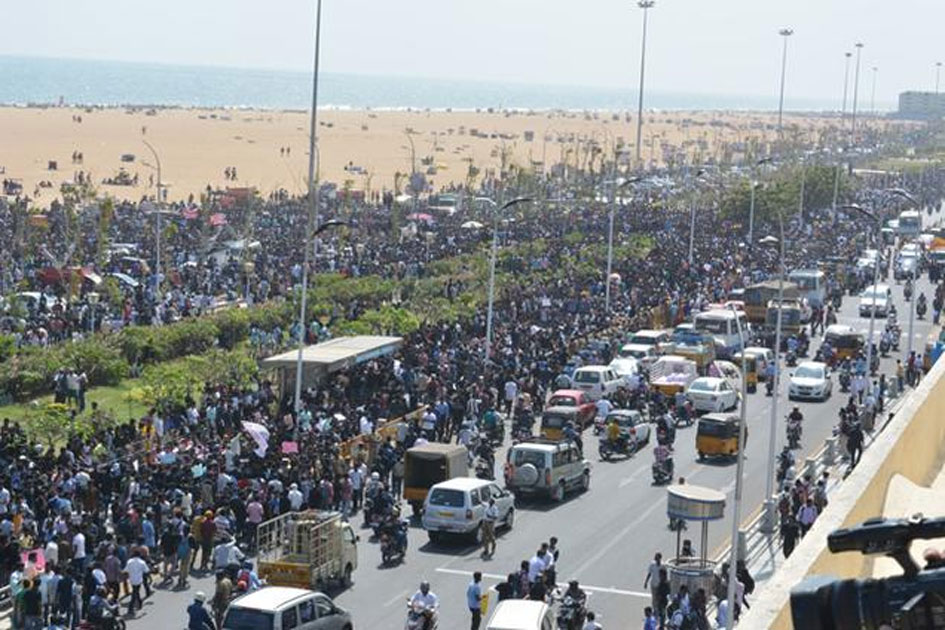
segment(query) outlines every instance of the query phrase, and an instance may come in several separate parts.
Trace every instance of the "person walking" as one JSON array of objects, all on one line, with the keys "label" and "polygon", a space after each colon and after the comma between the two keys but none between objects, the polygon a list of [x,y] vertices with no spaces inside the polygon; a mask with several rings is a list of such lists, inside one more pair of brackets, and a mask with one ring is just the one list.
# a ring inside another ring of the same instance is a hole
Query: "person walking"
[{"label": "person walking", "polygon": [[[807,498],[806,502],[802,505],[797,514],[797,520],[801,530],[801,536],[803,537],[809,530],[818,516],[816,507],[814,505],[812,498]],[[736,613],[737,611],[738,601],[736,603]]]},{"label": "person walking", "polygon": [[494,498],[489,498],[489,504],[485,511],[483,520],[481,525],[482,527],[483,557],[489,558],[494,555],[496,548],[496,540],[495,529],[499,514]]},{"label": "person walking", "polygon": [[850,469],[854,468],[858,463],[862,455],[864,435],[859,422],[853,422],[847,436],[847,448],[850,455]]},{"label": "person walking", "polygon": [[660,577],[660,569],[663,568],[662,561],[662,554],[658,551],[654,556],[654,560],[649,564],[644,582],[644,589],[649,588],[651,595],[651,608],[659,610],[657,603],[657,593]]},{"label": "person walking", "polygon": [[482,605],[482,589],[481,585],[482,573],[478,571],[473,573],[473,580],[467,587],[466,593],[467,605],[471,614],[471,621],[470,630],[479,630],[482,613],[481,609]]},{"label": "person walking", "polygon": [[658,630],[659,626],[659,621],[654,612],[652,607],[648,606],[644,610],[644,622],[642,628],[644,630]]},{"label": "person walking", "polygon": [[136,550],[126,564],[125,571],[128,575],[128,579],[131,586],[131,596],[128,609],[128,615],[133,616],[136,609],[141,609],[143,605],[140,592],[145,580],[145,575],[149,572],[149,568],[147,564],[140,556],[140,552]]}]

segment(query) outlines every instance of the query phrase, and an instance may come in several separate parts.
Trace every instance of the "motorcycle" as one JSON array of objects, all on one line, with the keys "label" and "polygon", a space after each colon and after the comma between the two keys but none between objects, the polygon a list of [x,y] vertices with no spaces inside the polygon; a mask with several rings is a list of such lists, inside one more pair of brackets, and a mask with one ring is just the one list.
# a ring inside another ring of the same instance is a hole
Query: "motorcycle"
[{"label": "motorcycle", "polygon": [[774,378],[767,378],[766,381],[766,396],[770,397],[773,395],[774,385]]},{"label": "motorcycle", "polygon": [[406,523],[398,523],[393,531],[385,531],[381,533],[380,543],[383,565],[387,566],[396,560],[401,561],[405,559],[407,544]]},{"label": "motorcycle", "polygon": [[927,305],[926,300],[920,297],[916,304],[916,315],[919,319],[923,319],[927,310]]},{"label": "motorcycle", "polygon": [[77,626],[78,630],[126,630],[126,620],[119,614],[112,614],[104,616],[97,620],[93,621],[86,619],[82,620]]},{"label": "motorcycle", "polygon": [[[404,630],[422,630],[426,627],[430,630],[437,630],[438,626],[438,614],[436,610],[427,608],[418,602],[412,604],[408,603],[408,610]],[[426,623],[429,618],[429,624]]]},{"label": "motorcycle", "polygon": [[585,603],[566,594],[561,600],[556,619],[556,625],[559,630],[580,630],[584,622],[587,613]]},{"label": "motorcycle", "polygon": [[887,357],[889,352],[891,344],[889,340],[884,336],[880,339],[879,347],[880,353],[882,357]]},{"label": "motorcycle", "polygon": [[659,445],[668,446],[672,446],[675,440],[675,427],[673,426],[667,427],[666,423],[660,423],[657,428],[657,441]]},{"label": "motorcycle", "polygon": [[481,457],[477,457],[475,461],[475,476],[480,479],[487,480],[495,480],[494,468],[494,464],[489,462],[486,458]]},{"label": "motorcycle", "polygon": [[794,450],[800,447],[800,443],[802,432],[802,428],[800,422],[793,422],[789,421],[787,424],[787,437],[790,449]]},{"label": "motorcycle", "polygon": [[599,440],[599,454],[601,459],[608,462],[613,455],[622,455],[629,458],[636,452],[637,448],[636,440],[631,435],[631,438],[621,435],[615,443],[608,439],[603,439]]},{"label": "motorcycle", "polygon": [[796,367],[797,363],[797,355],[795,351],[789,350],[786,354],[785,360],[786,366],[791,367]]},{"label": "motorcycle", "polygon": [[840,387],[842,392],[847,393],[850,391],[851,379],[851,375],[849,369],[845,369],[840,372],[839,377],[839,381]]},{"label": "motorcycle", "polygon": [[593,432],[595,436],[599,436],[604,432],[605,426],[605,418],[601,416],[597,416],[594,421]]},{"label": "motorcycle", "polygon": [[495,446],[500,446],[504,443],[505,433],[505,428],[503,422],[496,422],[496,424],[489,428],[484,433],[484,439],[492,445]]},{"label": "motorcycle", "polygon": [[671,482],[673,478],[674,468],[673,457],[668,457],[662,462],[654,462],[651,469],[654,484],[661,485]]}]

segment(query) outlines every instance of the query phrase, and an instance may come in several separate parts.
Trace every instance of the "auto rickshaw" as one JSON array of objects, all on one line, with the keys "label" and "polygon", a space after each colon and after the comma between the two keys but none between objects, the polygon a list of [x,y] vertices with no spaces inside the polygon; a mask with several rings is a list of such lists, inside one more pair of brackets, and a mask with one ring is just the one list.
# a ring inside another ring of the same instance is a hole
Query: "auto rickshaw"
[{"label": "auto rickshaw", "polygon": [[842,361],[846,359],[854,360],[863,349],[865,345],[865,339],[863,333],[850,326],[840,325],[832,325],[827,327],[824,340],[829,341],[831,346],[834,350],[834,355],[838,361]]},{"label": "auto rickshaw", "polygon": [[[738,454],[739,442],[739,418],[738,414],[722,413],[711,413],[703,416],[698,421],[696,437],[696,447],[699,460],[703,460],[707,457],[734,457]],[[746,425],[745,439],[747,443],[748,431]]]},{"label": "auto rickshaw", "polygon": [[755,393],[758,387],[758,383],[760,379],[759,368],[759,359],[755,354],[739,352],[733,358],[733,362],[739,365],[744,361],[745,368],[746,388],[749,393]]},{"label": "auto rickshaw", "polygon": [[549,407],[541,414],[541,420],[540,435],[545,438],[552,440],[560,440],[564,438],[563,429],[568,422],[575,422],[576,417],[575,408],[565,407]]}]

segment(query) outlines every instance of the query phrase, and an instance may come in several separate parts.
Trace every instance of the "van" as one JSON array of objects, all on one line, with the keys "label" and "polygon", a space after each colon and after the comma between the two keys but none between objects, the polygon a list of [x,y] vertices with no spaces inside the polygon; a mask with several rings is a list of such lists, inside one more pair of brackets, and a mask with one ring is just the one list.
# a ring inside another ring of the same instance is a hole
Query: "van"
[{"label": "van", "polygon": [[499,602],[486,625],[486,630],[555,630],[555,619],[551,608],[543,602],[515,599],[510,599]]},{"label": "van", "polygon": [[610,367],[601,365],[594,365],[578,368],[575,372],[572,379],[575,388],[583,391],[592,400],[597,400],[603,397],[608,396],[616,392],[618,388],[624,385],[624,379],[620,376]]},{"label": "van", "polygon": [[235,599],[228,607],[220,630],[353,630],[352,620],[349,612],[339,607],[326,595],[320,592],[290,587],[268,586]]},{"label": "van", "polygon": [[427,532],[431,542],[439,542],[443,534],[467,535],[473,538],[477,544],[481,544],[481,525],[490,499],[495,499],[499,514],[497,525],[511,528],[514,522],[514,495],[493,481],[469,477],[460,477],[437,484],[430,489],[425,502],[422,519],[422,526]]}]

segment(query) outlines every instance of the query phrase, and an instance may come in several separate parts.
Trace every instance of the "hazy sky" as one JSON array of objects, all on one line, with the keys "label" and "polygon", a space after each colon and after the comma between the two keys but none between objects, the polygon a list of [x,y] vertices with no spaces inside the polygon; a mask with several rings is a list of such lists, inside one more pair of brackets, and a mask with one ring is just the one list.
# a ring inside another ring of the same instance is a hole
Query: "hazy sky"
[{"label": "hazy sky", "polygon": [[[789,43],[787,105],[793,97],[842,98],[843,53],[862,40],[861,99],[869,99],[872,66],[878,66],[877,102],[893,102],[900,90],[933,88],[935,60],[945,60],[941,31],[945,18],[944,0],[659,0],[650,13],[647,89],[672,92],[770,95],[776,108],[781,45],[777,30],[788,25],[796,31]],[[323,0],[322,69],[337,72],[633,88],[638,80],[641,10],[627,0]],[[4,3],[0,54],[306,70],[311,64],[315,0],[158,0],[16,0]]]}]

